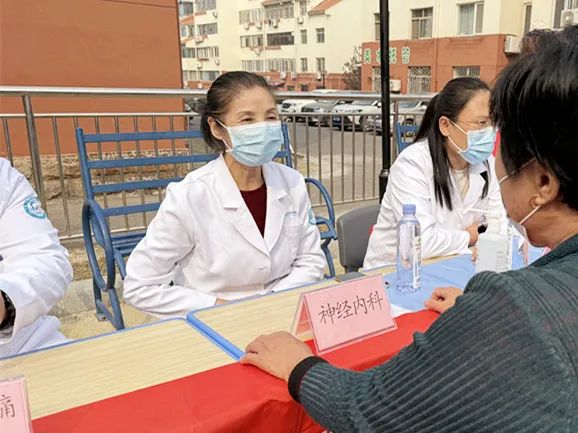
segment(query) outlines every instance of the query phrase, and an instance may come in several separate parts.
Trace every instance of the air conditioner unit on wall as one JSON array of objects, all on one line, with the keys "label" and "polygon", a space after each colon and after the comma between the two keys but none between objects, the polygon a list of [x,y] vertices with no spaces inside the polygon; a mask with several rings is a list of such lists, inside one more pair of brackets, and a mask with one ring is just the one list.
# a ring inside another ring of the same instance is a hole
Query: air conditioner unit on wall
[{"label": "air conditioner unit on wall", "polygon": [[214,10],[212,14],[213,14],[213,17],[217,18],[218,16],[218,11],[216,10]]},{"label": "air conditioner unit on wall", "polygon": [[244,25],[244,29],[247,30],[249,30],[250,26],[250,25],[249,23],[245,23]]},{"label": "air conditioner unit on wall", "polygon": [[397,79],[390,79],[390,91],[393,92],[400,92],[401,90],[401,80]]},{"label": "air conditioner unit on wall", "polygon": [[198,44],[204,41],[204,37],[202,36],[196,36],[194,40],[196,44]]},{"label": "air conditioner unit on wall", "polygon": [[286,72],[281,72],[280,75],[280,79],[285,80],[287,76]]},{"label": "air conditioner unit on wall", "polygon": [[297,76],[296,72],[291,72],[291,74],[290,75],[292,80],[294,80],[298,77]]},{"label": "air conditioner unit on wall", "polygon": [[304,25],[304,17],[298,17],[297,20],[298,24],[302,25],[303,23]]},{"label": "air conditioner unit on wall", "polygon": [[521,38],[511,35],[507,35],[505,39],[504,46],[504,50],[505,54],[519,54],[520,52],[520,48]]},{"label": "air conditioner unit on wall", "polygon": [[215,64],[218,65],[220,64],[220,59],[216,58],[214,61]]},{"label": "air conditioner unit on wall", "polygon": [[568,10],[563,10],[561,14],[560,21],[560,26],[563,27],[575,24],[578,24],[578,9],[570,9]]},{"label": "air conditioner unit on wall", "polygon": [[316,72],[315,76],[316,78],[316,80],[321,80],[322,78],[322,73],[320,72]]},{"label": "air conditioner unit on wall", "polygon": [[256,24],[255,23],[257,29],[261,29],[262,27],[262,21],[257,21]]},{"label": "air conditioner unit on wall", "polygon": [[196,64],[197,69],[202,69],[203,65],[201,62],[197,62],[197,66]]}]

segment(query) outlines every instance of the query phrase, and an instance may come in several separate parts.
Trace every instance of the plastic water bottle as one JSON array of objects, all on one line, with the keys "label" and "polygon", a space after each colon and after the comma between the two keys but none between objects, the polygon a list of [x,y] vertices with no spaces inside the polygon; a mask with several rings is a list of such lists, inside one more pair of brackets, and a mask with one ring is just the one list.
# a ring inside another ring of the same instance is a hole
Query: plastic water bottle
[{"label": "plastic water bottle", "polygon": [[397,262],[397,277],[396,288],[401,292],[408,293],[418,291],[421,287],[421,230],[419,222],[415,215],[416,209],[416,205],[403,205],[403,216],[398,225]]},{"label": "plastic water bottle", "polygon": [[480,234],[477,244],[477,249],[476,272],[488,271],[499,272],[504,272],[509,270],[511,266],[510,253],[511,249],[509,235],[501,233],[501,222],[499,214],[490,214],[488,218],[488,227],[485,233]]}]

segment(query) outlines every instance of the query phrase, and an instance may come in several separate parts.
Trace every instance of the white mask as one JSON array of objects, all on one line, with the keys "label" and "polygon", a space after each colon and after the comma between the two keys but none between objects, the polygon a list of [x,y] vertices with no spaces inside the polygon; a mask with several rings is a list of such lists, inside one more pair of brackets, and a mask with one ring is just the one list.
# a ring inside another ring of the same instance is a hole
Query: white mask
[{"label": "white mask", "polygon": [[[527,229],[524,227],[524,223],[528,221],[533,215],[539,211],[542,206],[538,205],[533,208],[533,210],[520,221],[518,222],[514,220],[508,216],[509,221],[516,230],[531,244],[527,233]],[[501,185],[505,181],[511,177],[511,175],[506,175],[497,182]],[[523,165],[518,171],[524,168],[532,162],[533,160],[528,163]]]}]

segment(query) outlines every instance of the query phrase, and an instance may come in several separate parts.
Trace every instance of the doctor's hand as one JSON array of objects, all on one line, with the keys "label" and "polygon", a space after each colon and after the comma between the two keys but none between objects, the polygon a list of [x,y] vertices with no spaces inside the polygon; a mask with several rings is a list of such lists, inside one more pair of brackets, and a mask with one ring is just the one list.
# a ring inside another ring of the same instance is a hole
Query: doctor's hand
[{"label": "doctor's hand", "polygon": [[463,294],[462,290],[458,288],[448,287],[450,288],[439,288],[434,290],[430,298],[425,302],[425,306],[430,309],[438,312],[443,313],[455,305],[456,299]]},{"label": "doctor's hand", "polygon": [[471,247],[476,245],[478,240],[479,235],[478,230],[479,224],[476,222],[470,226],[465,229],[465,231],[469,233],[470,239],[469,246]]},{"label": "doctor's hand", "polygon": [[309,346],[298,339],[288,332],[276,332],[271,334],[261,336],[257,338],[247,346],[245,355],[239,362],[253,365],[276,377],[287,381],[294,368],[304,359],[313,355]]}]

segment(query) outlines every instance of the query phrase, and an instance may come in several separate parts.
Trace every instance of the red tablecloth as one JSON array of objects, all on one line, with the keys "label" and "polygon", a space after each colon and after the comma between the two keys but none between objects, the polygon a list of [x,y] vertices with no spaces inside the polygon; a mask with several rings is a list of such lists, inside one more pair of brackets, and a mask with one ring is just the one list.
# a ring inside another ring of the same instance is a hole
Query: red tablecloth
[{"label": "red tablecloth", "polygon": [[[75,408],[34,420],[33,425],[35,433],[156,433],[277,432],[318,432],[322,431],[289,396],[285,383],[266,374],[251,366],[232,364],[227,366]],[[372,367],[394,356],[400,349],[412,342],[414,332],[425,331],[438,315],[428,310],[402,316],[397,319],[398,329],[325,355],[327,360],[337,366],[359,370]]]}]

